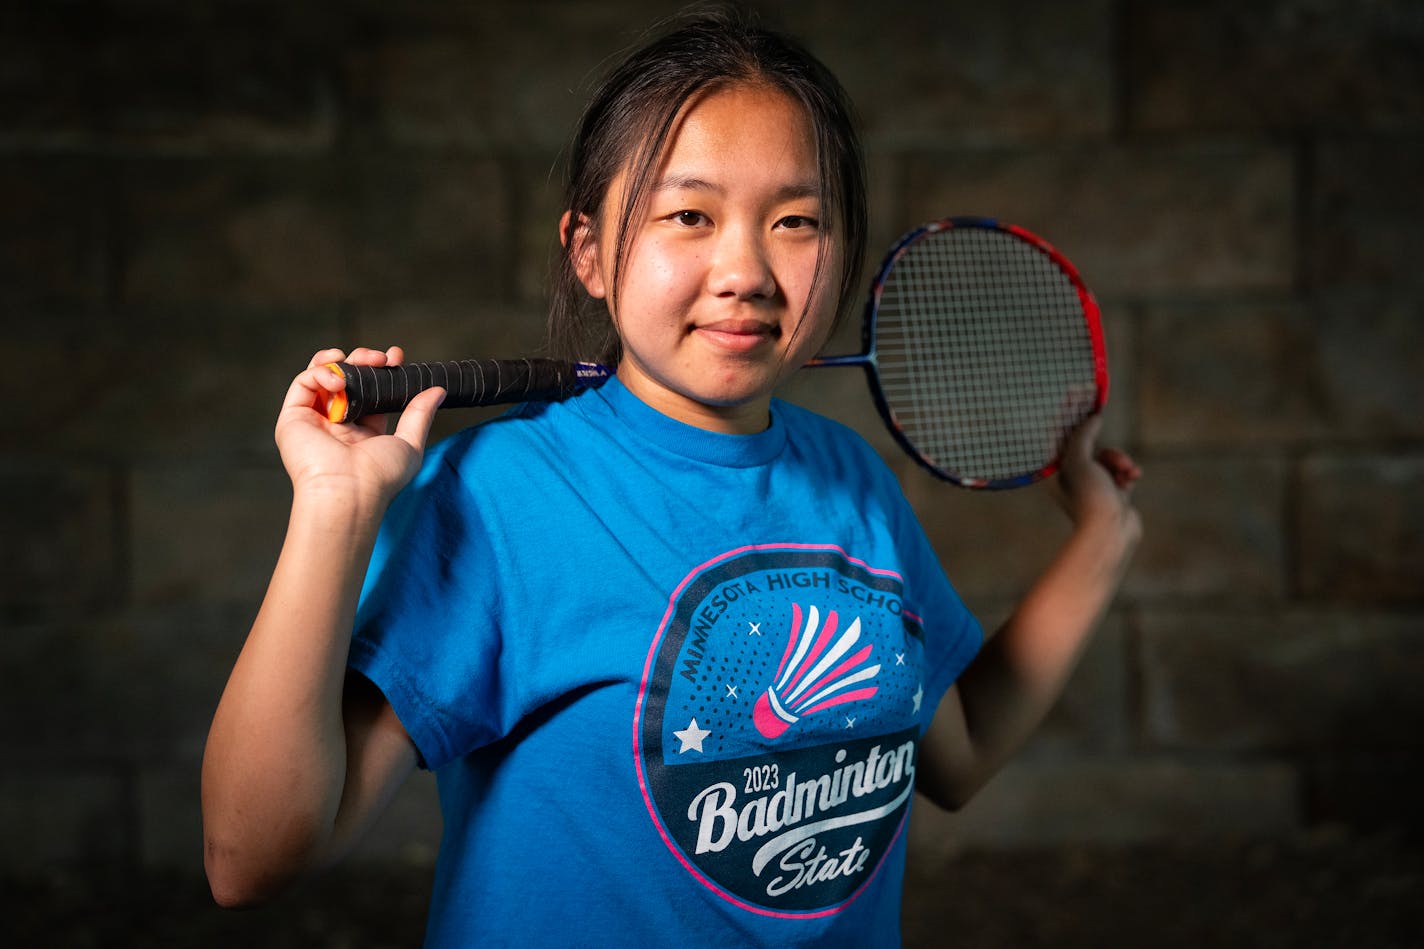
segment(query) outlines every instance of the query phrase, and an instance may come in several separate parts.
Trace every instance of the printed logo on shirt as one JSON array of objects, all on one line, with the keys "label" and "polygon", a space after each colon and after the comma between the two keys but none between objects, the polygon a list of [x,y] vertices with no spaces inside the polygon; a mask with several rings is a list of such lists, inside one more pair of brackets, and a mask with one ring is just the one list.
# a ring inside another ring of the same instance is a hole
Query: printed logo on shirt
[{"label": "printed logo on shirt", "polygon": [[725,898],[746,909],[769,915],[825,915],[842,910],[873,879],[903,830],[913,786],[924,699],[922,623],[903,602],[901,578],[828,547],[776,546],[734,550],[692,571],[675,592],[649,652],[634,723],[635,754],[646,803],[662,838],[690,874]]}]

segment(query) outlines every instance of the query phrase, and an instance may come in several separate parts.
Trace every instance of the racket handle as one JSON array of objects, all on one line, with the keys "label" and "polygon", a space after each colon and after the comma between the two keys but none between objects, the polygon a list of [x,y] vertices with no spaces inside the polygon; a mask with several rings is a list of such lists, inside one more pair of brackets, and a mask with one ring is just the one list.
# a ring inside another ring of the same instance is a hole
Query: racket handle
[{"label": "racket handle", "polygon": [[402,410],[418,392],[438,386],[448,390],[442,408],[474,407],[533,400],[553,400],[565,398],[586,387],[598,385],[612,373],[608,368],[593,363],[572,363],[549,359],[519,359],[515,360],[476,359],[466,360],[407,364],[379,367],[336,362],[327,365],[346,380],[345,391],[328,395],[319,409],[333,422],[351,422],[364,416]]}]

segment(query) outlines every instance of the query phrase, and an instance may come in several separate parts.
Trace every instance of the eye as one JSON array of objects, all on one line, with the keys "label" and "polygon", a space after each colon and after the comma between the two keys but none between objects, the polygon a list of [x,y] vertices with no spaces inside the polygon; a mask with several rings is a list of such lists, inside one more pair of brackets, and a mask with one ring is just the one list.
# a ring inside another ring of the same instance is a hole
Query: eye
[{"label": "eye", "polygon": [[685,227],[697,227],[707,223],[707,219],[705,215],[700,212],[691,210],[681,210],[671,215],[670,219],[679,224]]},{"label": "eye", "polygon": [[819,226],[819,222],[814,218],[803,215],[790,215],[778,221],[778,226],[785,229],[794,230],[816,230]]}]

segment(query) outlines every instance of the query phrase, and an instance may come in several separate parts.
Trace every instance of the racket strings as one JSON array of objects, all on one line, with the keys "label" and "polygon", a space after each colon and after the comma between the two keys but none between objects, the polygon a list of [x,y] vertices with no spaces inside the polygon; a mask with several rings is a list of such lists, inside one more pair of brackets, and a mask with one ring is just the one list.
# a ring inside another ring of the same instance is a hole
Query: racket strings
[{"label": "racket strings", "polygon": [[1092,340],[1077,286],[1046,252],[1007,232],[982,228],[953,228],[927,234],[901,253],[882,285],[876,319],[877,369],[884,398],[902,432],[926,462],[962,479],[1001,481],[1039,472],[1053,462],[1068,431],[1096,404],[1097,380]]}]

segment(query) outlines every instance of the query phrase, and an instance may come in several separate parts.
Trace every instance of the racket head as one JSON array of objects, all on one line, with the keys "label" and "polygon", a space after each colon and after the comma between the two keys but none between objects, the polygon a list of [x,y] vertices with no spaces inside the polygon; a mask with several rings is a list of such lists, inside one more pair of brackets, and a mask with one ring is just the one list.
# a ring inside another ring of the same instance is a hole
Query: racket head
[{"label": "racket head", "polygon": [[1068,433],[1106,403],[1109,380],[1100,313],[1096,300],[1071,262],[1046,240],[1021,227],[982,217],[952,217],[926,224],[904,235],[889,252],[872,281],[863,328],[876,407],[902,448],[935,476],[966,488],[1003,489],[1028,485],[1056,473]]}]

